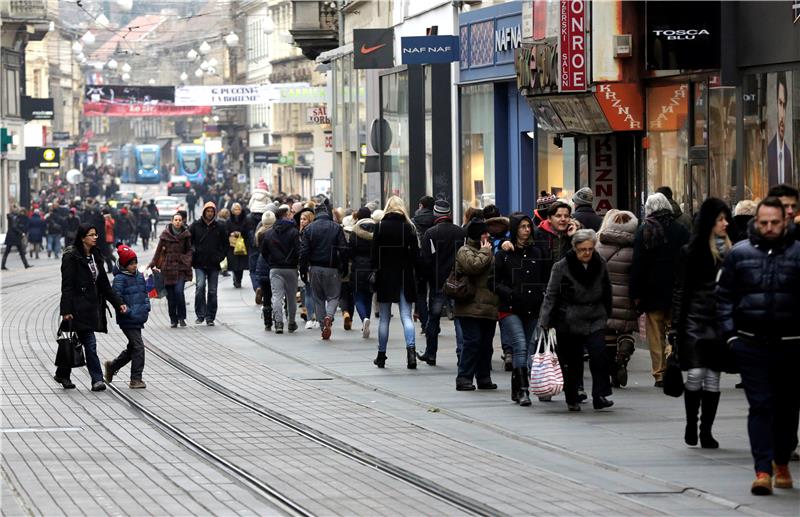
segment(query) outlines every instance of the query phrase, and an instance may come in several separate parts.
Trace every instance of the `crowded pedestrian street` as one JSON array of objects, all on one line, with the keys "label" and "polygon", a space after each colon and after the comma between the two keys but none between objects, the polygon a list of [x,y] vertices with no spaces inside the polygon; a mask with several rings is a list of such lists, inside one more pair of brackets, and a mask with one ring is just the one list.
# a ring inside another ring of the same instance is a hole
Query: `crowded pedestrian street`
[{"label": "crowded pedestrian street", "polygon": [[299,516],[800,516],[800,404],[796,374],[800,352],[800,0],[0,0],[0,516]]}]

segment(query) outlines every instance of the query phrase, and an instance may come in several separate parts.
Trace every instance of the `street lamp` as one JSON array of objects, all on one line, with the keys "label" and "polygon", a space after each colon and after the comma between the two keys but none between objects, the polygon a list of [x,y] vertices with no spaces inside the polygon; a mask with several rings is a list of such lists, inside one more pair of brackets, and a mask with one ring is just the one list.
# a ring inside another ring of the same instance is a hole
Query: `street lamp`
[{"label": "street lamp", "polygon": [[110,23],[108,18],[102,13],[95,19],[95,23],[99,26],[103,28],[106,28],[109,24]]},{"label": "street lamp", "polygon": [[188,75],[186,72],[182,72],[180,75],[180,79],[182,82],[186,82],[188,79]]},{"label": "street lamp", "polygon": [[208,61],[208,66],[211,67],[215,67],[219,64],[218,63],[217,59],[212,57]]},{"label": "street lamp", "polygon": [[191,49],[187,52],[187,58],[192,61],[196,60],[198,56],[197,50]]},{"label": "street lamp", "polygon": [[117,0],[116,3],[119,8],[123,11],[125,12],[129,12],[132,8],[133,4],[133,0]]},{"label": "street lamp", "polygon": [[124,63],[121,69],[123,73],[130,73],[131,71],[131,67],[128,63]]},{"label": "street lamp", "polygon": [[198,49],[200,53],[200,54],[205,55],[211,50],[211,48],[207,41],[203,41],[199,47]]},{"label": "street lamp", "polygon": [[116,60],[112,58],[107,62],[106,66],[111,70],[115,70],[118,68],[118,64]]},{"label": "street lamp", "polygon": [[275,30],[275,25],[271,15],[267,15],[267,16],[264,20],[264,24],[263,33],[266,35],[271,35]]},{"label": "street lamp", "polygon": [[121,77],[123,81],[127,81],[126,82],[130,79],[130,74],[128,73],[123,73]]},{"label": "street lamp", "polygon": [[203,70],[199,69],[196,69],[194,73],[195,77],[200,78],[203,76]]},{"label": "street lamp", "polygon": [[232,31],[224,38],[226,43],[229,47],[233,47],[237,45],[239,42],[239,37]]},{"label": "street lamp", "polygon": [[71,47],[73,52],[77,54],[81,53],[83,49],[83,47],[79,41],[75,41]]},{"label": "street lamp", "polygon": [[204,60],[199,66],[202,71],[207,71],[209,67],[209,63],[208,62]]},{"label": "street lamp", "polygon": [[90,32],[92,31],[87,31],[81,38],[84,44],[88,45],[92,45],[95,41],[96,40],[95,36]]},{"label": "street lamp", "polygon": [[153,78],[151,78],[148,80],[148,84],[151,85],[151,86],[156,84],[156,80]]}]

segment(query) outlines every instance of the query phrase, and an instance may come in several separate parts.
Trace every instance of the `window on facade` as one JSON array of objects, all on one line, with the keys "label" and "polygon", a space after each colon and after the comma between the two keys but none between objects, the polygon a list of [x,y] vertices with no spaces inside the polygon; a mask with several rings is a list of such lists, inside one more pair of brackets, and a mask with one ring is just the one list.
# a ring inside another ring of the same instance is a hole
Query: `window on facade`
[{"label": "window on facade", "polygon": [[689,84],[682,83],[647,88],[647,112],[649,145],[646,156],[646,194],[654,193],[659,186],[669,186],[673,191],[673,197],[685,212],[690,213],[688,157],[689,138],[688,123],[688,108]]},{"label": "window on facade", "polygon": [[461,182],[462,214],[468,207],[480,207],[495,203],[494,136],[494,92],[492,83],[464,86],[461,90]]},{"label": "window on facade", "polygon": [[[575,177],[576,173],[575,158],[576,154],[575,139],[571,137],[561,137],[537,127],[536,137],[537,141],[537,187],[539,192],[545,191],[549,194],[553,194],[560,198],[570,198],[575,191]],[[587,153],[583,152],[582,157]]]},{"label": "window on facade", "polygon": [[736,174],[735,170],[736,144],[736,88],[712,88],[708,91],[709,111],[709,127],[710,131],[709,146],[709,195],[723,200],[731,207],[737,199],[736,192]]},{"label": "window on facade", "polygon": [[402,71],[381,77],[382,116],[387,122],[391,132],[390,146],[383,159],[383,187],[385,200],[394,195],[404,199],[408,208],[412,200],[408,199],[409,189],[408,138],[408,83],[407,72]]},{"label": "window on facade", "polygon": [[2,114],[6,116],[20,116],[19,95],[19,69],[7,67],[2,69],[2,76],[0,79],[0,83],[4,92],[8,92],[0,96],[2,100]]}]

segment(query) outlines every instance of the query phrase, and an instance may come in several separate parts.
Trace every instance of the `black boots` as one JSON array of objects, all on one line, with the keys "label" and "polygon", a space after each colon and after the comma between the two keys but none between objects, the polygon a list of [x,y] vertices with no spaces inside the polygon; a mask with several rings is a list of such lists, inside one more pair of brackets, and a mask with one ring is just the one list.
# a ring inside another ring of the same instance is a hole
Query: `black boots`
[{"label": "black boots", "polygon": [[273,319],[272,310],[271,306],[264,306],[262,309],[262,313],[264,322],[265,330],[270,331],[272,327],[273,323]]},{"label": "black boots", "polygon": [[385,366],[386,359],[387,357],[385,352],[381,352],[379,351],[376,358],[373,362],[378,368],[384,368]]},{"label": "black boots", "polygon": [[714,422],[718,407],[720,398],[720,392],[700,391],[701,395],[701,405],[700,428],[699,438],[701,447],[715,449],[719,447],[719,443],[712,437],[711,430]]},{"label": "black boots", "polygon": [[623,335],[618,338],[617,343],[617,348],[615,361],[611,363],[615,368],[614,377],[614,387],[626,386],[628,379],[627,365],[635,349],[635,343],[633,337],[629,335]]},{"label": "black boots", "polygon": [[529,386],[528,369],[525,367],[521,367],[512,369],[512,400],[516,402],[521,406],[531,406],[531,400],[529,394]]},{"label": "black boots", "polygon": [[684,439],[686,444],[690,446],[695,446],[698,442],[698,415],[700,407],[703,391],[694,391],[684,390],[684,398],[686,419],[686,423]]},{"label": "black boots", "polygon": [[407,369],[416,369],[417,365],[417,359],[416,352],[414,347],[407,347]]},{"label": "black boots", "polygon": [[513,353],[511,352],[505,352],[503,356],[504,366],[504,370],[507,371],[513,371]]}]

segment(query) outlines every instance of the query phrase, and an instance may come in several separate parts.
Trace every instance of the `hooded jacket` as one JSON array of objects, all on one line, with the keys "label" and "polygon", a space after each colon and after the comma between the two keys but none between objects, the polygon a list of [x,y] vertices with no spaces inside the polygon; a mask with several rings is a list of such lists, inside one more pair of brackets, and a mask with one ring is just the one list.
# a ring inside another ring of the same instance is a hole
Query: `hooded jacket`
[{"label": "hooded jacket", "polygon": [[421,240],[425,232],[435,225],[435,217],[432,209],[423,207],[418,209],[415,213],[412,219],[418,239]]},{"label": "hooded jacket", "polygon": [[221,261],[225,258],[229,245],[227,234],[223,225],[216,220],[216,205],[212,202],[207,202],[203,207],[202,213],[209,208],[214,209],[214,217],[209,223],[202,216],[193,222],[189,229],[193,249],[192,266],[198,269],[219,270]]},{"label": "hooded jacket", "polygon": [[509,217],[510,223],[510,235],[513,240],[514,246],[514,251],[499,250],[496,255],[494,264],[495,270],[492,289],[499,297],[499,313],[511,313],[527,319],[538,317],[548,279],[545,262],[548,252],[543,243],[534,241],[531,235],[526,244],[520,247],[516,242],[517,231],[522,221],[528,221],[533,231],[533,224],[531,218],[526,215],[513,215]]},{"label": "hooded jacket", "polygon": [[573,212],[573,218],[580,222],[584,228],[595,230],[597,232],[600,228],[602,223],[602,219],[590,205],[578,205]]},{"label": "hooded jacket", "polygon": [[474,318],[496,320],[498,309],[498,297],[490,288],[490,279],[494,272],[493,267],[494,257],[490,248],[481,248],[480,241],[468,238],[465,245],[460,248],[456,254],[456,273],[466,275],[476,288],[475,296],[469,301],[455,300],[453,313],[455,317],[469,317]]},{"label": "hooded jacket", "polygon": [[509,237],[509,229],[510,225],[509,218],[504,216],[490,217],[486,221],[488,232],[491,238],[493,247],[493,252],[495,253],[500,249],[500,245]]},{"label": "hooded jacket", "polygon": [[262,240],[260,249],[262,256],[266,259],[268,264],[271,269],[297,269],[299,258],[299,242],[300,238],[298,229],[291,220],[282,219],[277,221],[267,232]]},{"label": "hooded jacket", "polygon": [[461,227],[453,223],[448,215],[437,218],[434,226],[424,233],[420,246],[420,264],[419,271],[426,279],[432,292],[437,292],[441,291],[446,280],[454,266],[457,251],[464,245],[466,238],[466,231]]},{"label": "hooded jacket", "polygon": [[369,275],[373,272],[371,260],[372,244],[374,233],[377,227],[377,223],[371,218],[364,218],[356,221],[349,239],[349,255],[351,259],[350,274],[350,280],[353,282],[354,290],[360,292],[369,292],[371,288],[369,281]]},{"label": "hooded jacket", "polygon": [[598,234],[599,241],[596,247],[596,251],[606,262],[612,287],[612,309],[607,324],[609,329],[621,333],[629,333],[638,329],[638,316],[630,297],[630,276],[633,260],[633,243],[638,224],[637,218],[633,217],[626,223],[619,224],[611,222]]},{"label": "hooded jacket", "polygon": [[142,273],[137,271],[133,274],[121,268],[118,265],[114,267],[114,278],[112,286],[113,290],[122,300],[127,307],[127,311],[124,313],[117,311],[116,316],[118,325],[122,329],[142,329],[148,319],[151,308],[146,285],[146,282]]}]

